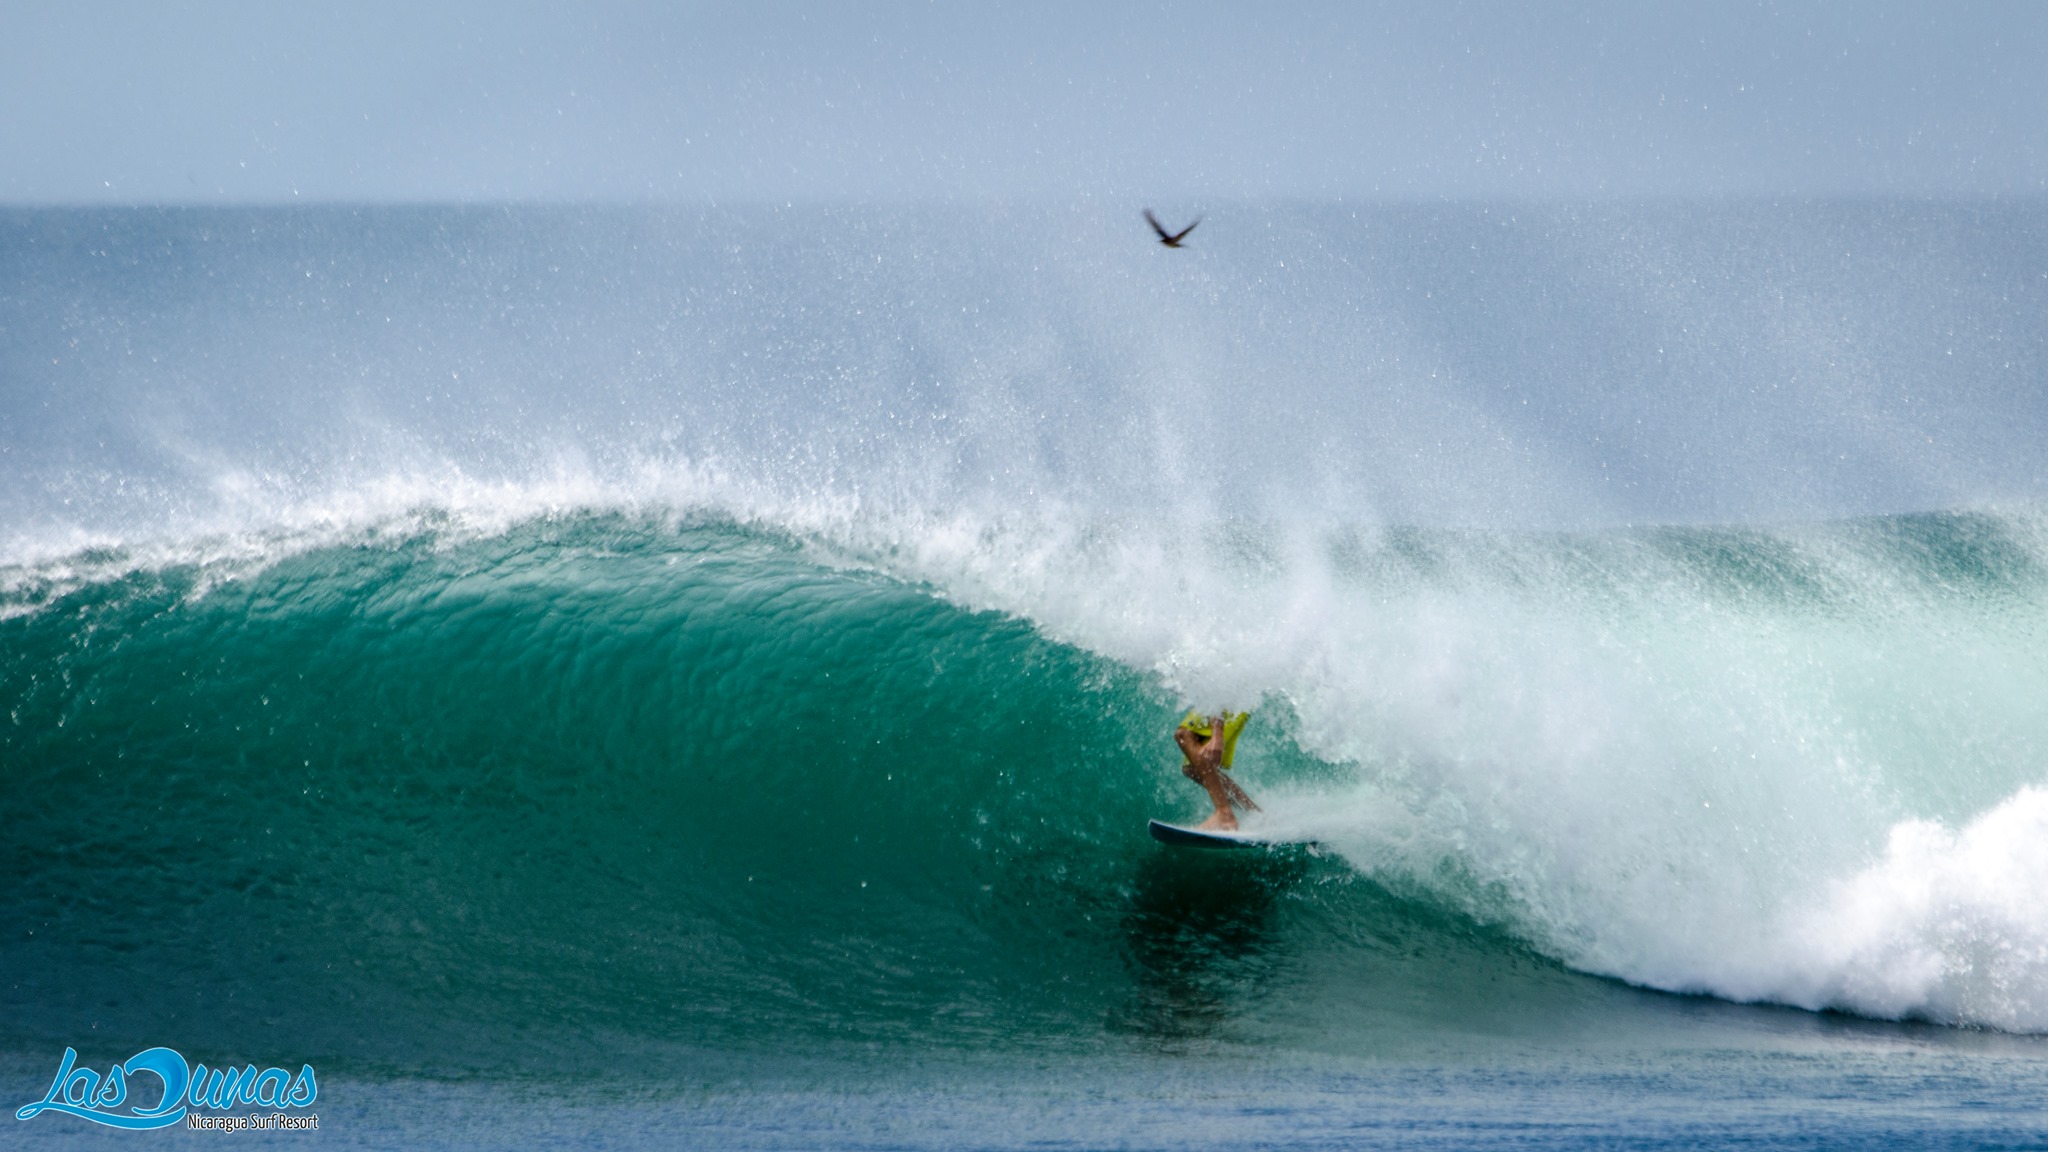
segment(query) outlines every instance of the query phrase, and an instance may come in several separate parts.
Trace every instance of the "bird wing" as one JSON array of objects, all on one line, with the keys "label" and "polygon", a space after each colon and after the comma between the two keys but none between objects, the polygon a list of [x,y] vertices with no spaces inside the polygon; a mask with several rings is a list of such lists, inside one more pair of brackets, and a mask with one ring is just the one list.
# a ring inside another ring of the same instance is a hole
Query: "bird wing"
[{"label": "bird wing", "polygon": [[[1197,216],[1197,219],[1180,232],[1174,235],[1170,238],[1172,242],[1176,244],[1192,232],[1197,225],[1201,222],[1202,218]],[[1163,230],[1161,235],[1164,236]]]},{"label": "bird wing", "polygon": [[1178,238],[1171,236],[1158,221],[1151,210],[1148,208],[1144,210],[1144,217],[1163,242],[1171,242]]}]

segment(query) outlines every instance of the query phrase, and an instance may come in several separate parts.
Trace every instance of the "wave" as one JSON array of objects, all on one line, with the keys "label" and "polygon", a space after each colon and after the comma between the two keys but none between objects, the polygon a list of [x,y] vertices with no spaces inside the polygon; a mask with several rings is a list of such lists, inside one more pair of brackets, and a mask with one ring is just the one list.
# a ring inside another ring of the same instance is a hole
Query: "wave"
[{"label": "wave", "polygon": [[[1197,251],[1159,251],[1122,208],[362,209],[0,212],[0,755],[8,938],[0,941],[0,1019],[44,1044],[94,1018],[138,1042],[242,1052],[266,1028],[380,1061],[486,1063],[507,1045],[596,1035],[740,1043],[1369,1043],[1392,1030],[1488,1029],[1537,1005],[1670,991],[2015,1031],[2048,1031],[2039,890],[2048,525],[2039,501],[2042,203],[1216,205]],[[1200,863],[1155,848],[1143,820],[1198,810],[1166,733],[1181,708],[1255,706],[1243,772],[1270,825],[1318,840],[1318,852]]]},{"label": "wave", "polygon": [[[447,507],[373,525],[122,551],[15,567],[0,635],[11,921],[45,928],[1,950],[21,1028],[68,1018],[109,989],[138,1034],[182,1012],[221,1030],[286,1025],[344,1052],[463,1051],[518,1028],[593,1029],[734,1045],[802,1035],[967,1044],[1110,1043],[1130,1034],[1331,1042],[1387,990],[1441,981],[1412,957],[1462,974],[1453,998],[1547,996],[1525,956],[1654,988],[2020,1031],[2047,1030],[2041,838],[2042,522],[2022,513],[1897,517],[1778,530],[1670,529],[1524,535],[1354,529],[1314,538],[1272,523],[1229,522],[1202,535],[1125,522],[810,521],[801,530],[638,506],[501,519]],[[1322,854],[1214,867],[1163,854],[1142,837],[1143,820],[1197,809],[1165,735],[1182,706],[1259,704],[1242,757],[1270,827],[1319,839]],[[364,1011],[416,1021],[395,1039],[352,1036]],[[171,971],[195,989],[189,1002],[154,990]]]}]

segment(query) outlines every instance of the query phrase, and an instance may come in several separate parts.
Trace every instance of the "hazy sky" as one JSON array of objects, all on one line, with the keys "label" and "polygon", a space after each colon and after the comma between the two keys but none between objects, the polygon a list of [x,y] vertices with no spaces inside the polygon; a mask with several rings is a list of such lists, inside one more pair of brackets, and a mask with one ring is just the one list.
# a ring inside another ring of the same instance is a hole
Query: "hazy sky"
[{"label": "hazy sky", "polygon": [[170,202],[809,199],[1248,195],[1382,197],[1716,194],[2008,194],[2048,191],[2048,3],[1351,3],[1335,4],[897,3],[205,3],[0,0],[0,202]]}]

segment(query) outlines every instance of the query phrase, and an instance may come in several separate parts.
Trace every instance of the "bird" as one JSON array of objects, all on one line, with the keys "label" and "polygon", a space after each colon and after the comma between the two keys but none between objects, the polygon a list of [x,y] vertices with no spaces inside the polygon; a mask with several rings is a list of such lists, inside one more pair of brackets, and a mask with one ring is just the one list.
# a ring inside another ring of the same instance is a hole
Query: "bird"
[{"label": "bird", "polygon": [[1201,216],[1178,233],[1169,233],[1159,222],[1148,207],[1144,212],[1144,216],[1158,236],[1160,243],[1169,248],[1181,248],[1183,239],[1201,222]]}]

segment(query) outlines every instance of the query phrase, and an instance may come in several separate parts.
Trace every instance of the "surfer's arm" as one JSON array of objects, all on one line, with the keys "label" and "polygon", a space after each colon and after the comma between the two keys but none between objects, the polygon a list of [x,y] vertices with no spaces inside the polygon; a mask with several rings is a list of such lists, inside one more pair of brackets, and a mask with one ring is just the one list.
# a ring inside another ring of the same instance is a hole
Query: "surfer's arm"
[{"label": "surfer's arm", "polygon": [[1217,775],[1232,803],[1248,811],[1263,811],[1226,772],[1218,768]]}]

